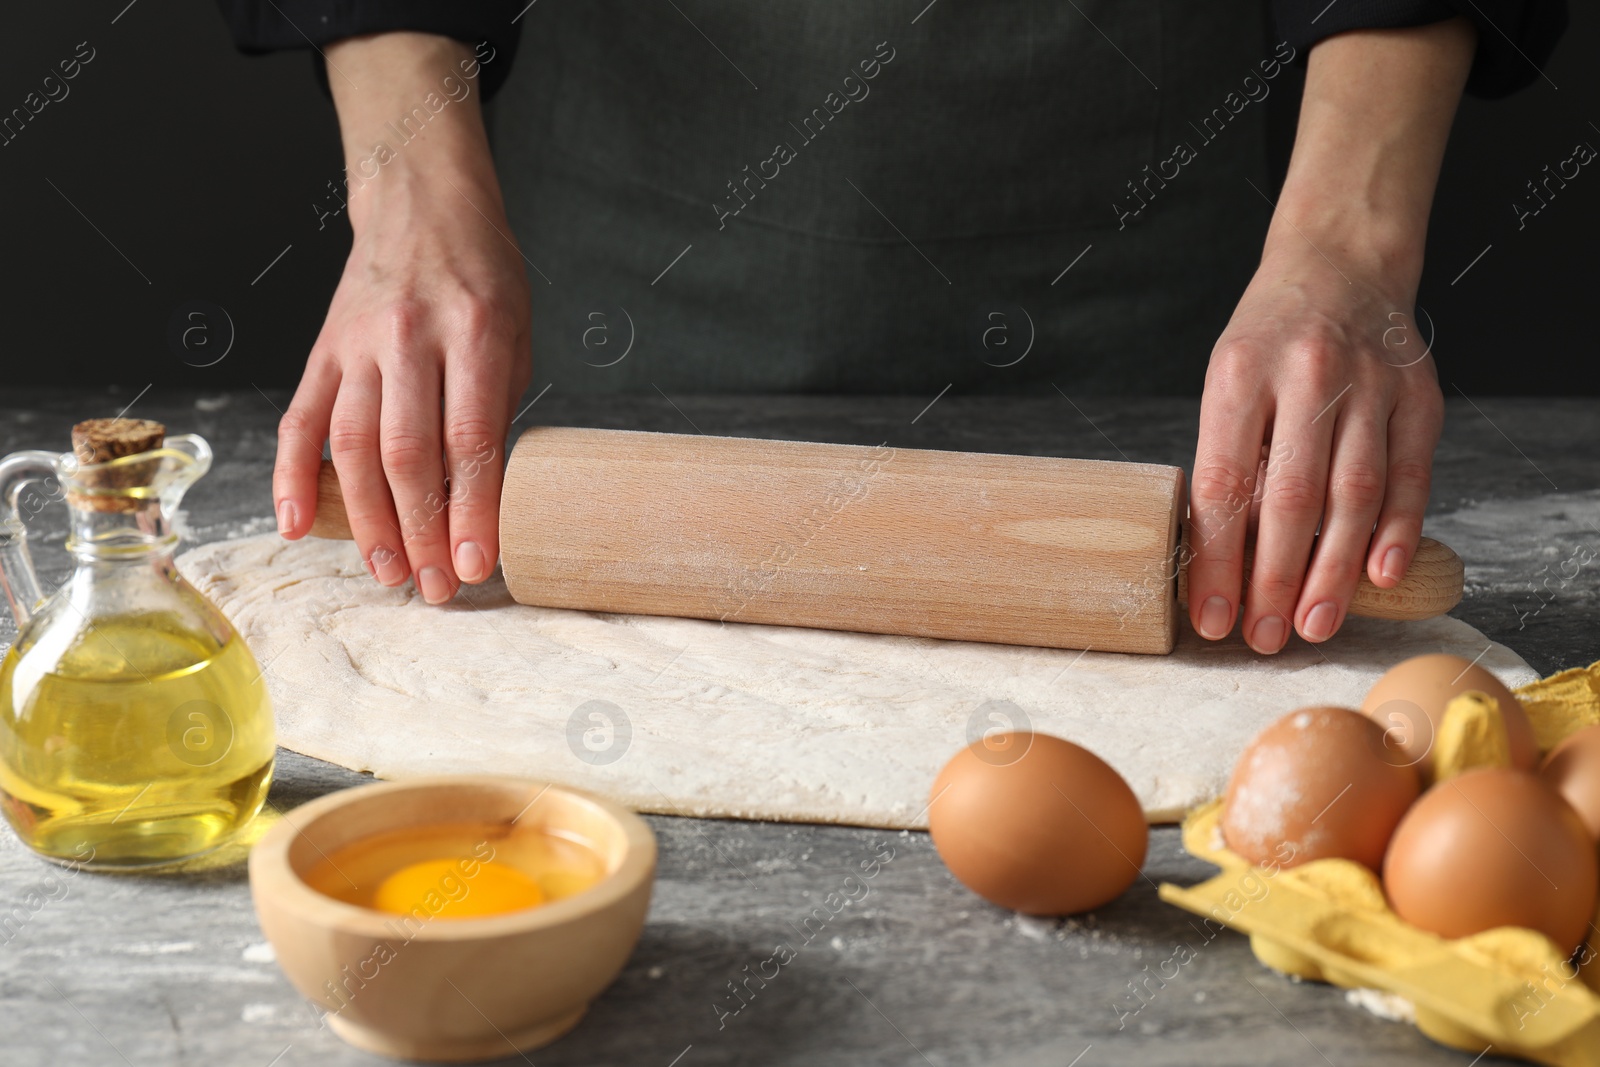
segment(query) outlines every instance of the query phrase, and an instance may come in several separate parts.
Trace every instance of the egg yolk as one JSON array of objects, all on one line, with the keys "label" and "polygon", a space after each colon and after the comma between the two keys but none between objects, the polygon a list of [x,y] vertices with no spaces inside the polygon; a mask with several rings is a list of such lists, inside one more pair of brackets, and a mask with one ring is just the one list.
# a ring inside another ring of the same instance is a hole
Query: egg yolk
[{"label": "egg yolk", "polygon": [[442,859],[415,863],[402,868],[385,878],[376,889],[372,905],[379,910],[397,914],[409,914],[420,907],[437,918],[456,919],[490,916],[544,904],[545,897],[536,881],[515,868],[491,861],[479,862],[473,875],[467,877],[459,859]]}]

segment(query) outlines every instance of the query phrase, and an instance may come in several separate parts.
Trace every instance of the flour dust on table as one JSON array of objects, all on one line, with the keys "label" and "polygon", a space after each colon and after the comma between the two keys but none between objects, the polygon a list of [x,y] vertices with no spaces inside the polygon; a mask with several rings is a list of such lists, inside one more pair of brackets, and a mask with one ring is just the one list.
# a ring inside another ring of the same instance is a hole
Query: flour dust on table
[{"label": "flour dust on table", "polygon": [[1262,727],[1297,706],[1359,706],[1368,688],[1390,665],[1423,652],[1448,652],[1475,660],[1513,688],[1537,677],[1518,655],[1452,617],[1405,623],[1350,618],[1335,638],[1318,647],[1295,640],[1278,656],[1258,657],[1236,637],[1210,644],[1183,629],[1173,655],[1163,657],[1018,647],[768,626],[542,609],[515,604],[498,575],[442,608],[427,606],[411,587],[385,588],[370,580],[352,543],[311,539],[290,543],[270,534],[202,546],[179,559],[180,570],[228,615],[264,665],[284,747],[388,779],[445,773],[511,773],[594,790],[644,812],[923,829],[928,790],[940,768],[960,747],[990,730],[1027,727],[1066,738],[1099,754],[1131,784],[1151,822],[1170,821],[1222,792],[1236,756]]}]

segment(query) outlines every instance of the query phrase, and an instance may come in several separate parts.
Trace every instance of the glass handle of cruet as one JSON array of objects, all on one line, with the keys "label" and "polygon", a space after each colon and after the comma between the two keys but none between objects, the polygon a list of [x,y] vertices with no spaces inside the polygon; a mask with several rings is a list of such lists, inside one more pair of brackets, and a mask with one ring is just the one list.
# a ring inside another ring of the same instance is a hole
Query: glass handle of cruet
[{"label": "glass handle of cruet", "polygon": [[56,473],[57,454],[41,451],[24,451],[0,460],[0,498],[4,509],[0,516],[0,582],[19,628],[25,625],[44,597],[28,548],[25,521],[39,513],[50,503],[65,496]]}]

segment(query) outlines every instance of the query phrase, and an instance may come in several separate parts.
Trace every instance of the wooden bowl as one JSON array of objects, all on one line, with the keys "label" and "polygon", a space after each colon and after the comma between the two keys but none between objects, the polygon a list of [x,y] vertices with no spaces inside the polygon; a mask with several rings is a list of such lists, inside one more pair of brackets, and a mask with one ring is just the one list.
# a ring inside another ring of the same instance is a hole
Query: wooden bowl
[{"label": "wooden bowl", "polygon": [[[250,852],[249,873],[255,912],[280,966],[299,992],[328,1011],[328,1023],[341,1038],[364,1050],[399,1058],[445,1062],[471,1062],[508,1056],[550,1043],[577,1024],[589,1004],[621,971],[641,934],[652,888],[657,850],[654,835],[640,818],[614,803],[578,790],[512,777],[450,776],[362,786],[329,795],[289,811]],[[338,901],[313,890],[301,877],[328,853],[375,833],[442,822],[512,822],[582,836],[604,859],[606,872],[597,884],[571,897],[522,911],[480,918],[420,922]]]}]

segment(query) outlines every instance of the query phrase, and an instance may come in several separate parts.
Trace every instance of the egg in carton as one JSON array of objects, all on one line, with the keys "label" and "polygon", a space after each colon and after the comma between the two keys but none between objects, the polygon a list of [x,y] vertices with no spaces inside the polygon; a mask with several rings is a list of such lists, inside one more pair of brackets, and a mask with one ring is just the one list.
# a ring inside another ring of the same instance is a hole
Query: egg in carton
[{"label": "egg in carton", "polygon": [[[1162,884],[1160,898],[1204,918],[1247,934],[1254,954],[1266,966],[1289,975],[1355,989],[1374,989],[1403,1001],[1402,1014],[1433,1040],[1477,1055],[1488,1051],[1561,1067],[1600,1067],[1600,932],[1600,912],[1591,928],[1591,940],[1570,956],[1544,933],[1509,925],[1458,939],[1444,938],[1401,920],[1389,905],[1379,876],[1361,863],[1332,857],[1296,866],[1253,865],[1226,847],[1221,829],[1222,799],[1192,811],[1182,826],[1185,849],[1222,869],[1215,877],[1191,887]],[[1478,692],[1453,699],[1440,725],[1434,760],[1440,781],[1476,767],[1510,765],[1510,756],[1495,700]],[[1515,693],[1531,721],[1542,753],[1586,725],[1600,724],[1600,666],[1599,662],[1522,687]]]}]

